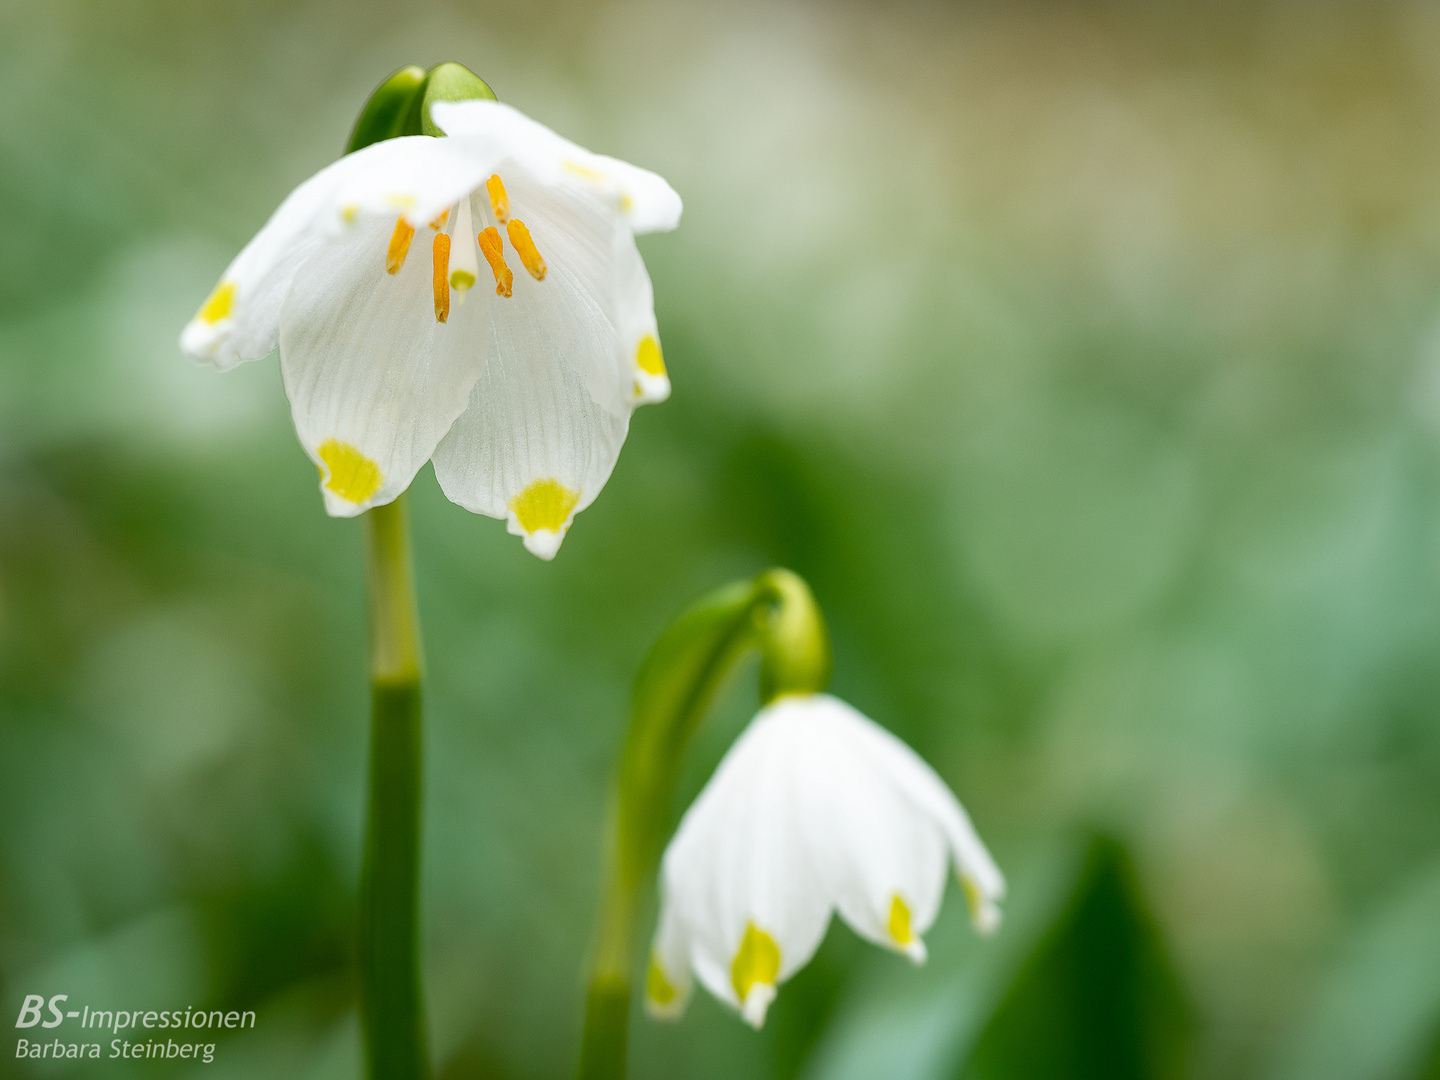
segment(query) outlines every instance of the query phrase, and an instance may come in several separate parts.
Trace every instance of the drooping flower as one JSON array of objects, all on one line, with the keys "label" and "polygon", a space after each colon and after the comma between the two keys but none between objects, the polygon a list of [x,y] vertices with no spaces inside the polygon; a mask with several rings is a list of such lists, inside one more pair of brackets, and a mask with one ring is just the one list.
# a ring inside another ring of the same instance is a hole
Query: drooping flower
[{"label": "drooping flower", "polygon": [[398,497],[428,459],[447,497],[474,512],[500,518],[541,558],[553,557],[575,514],[589,505],[611,474],[635,406],[667,398],[670,386],[659,345],[651,283],[633,236],[676,227],[681,211],[679,196],[655,173],[582,149],[503,103],[435,101],[430,116],[447,137],[409,136],[382,141],[345,156],[298,187],[232,263],[180,338],[183,350],[224,370],[280,348],[283,377],[299,439],[319,470],[326,509],[333,516],[351,516]]},{"label": "drooping flower", "polygon": [[998,928],[1005,881],[957,800],[937,774],[904,743],[842,701],[820,693],[783,696],[763,709],[727,753],[710,781],[683,818],[661,864],[662,908],[647,979],[647,1008],[660,1018],[677,1015],[687,1001],[692,972],[707,989],[759,1028],[780,984],[805,965],[818,947],[835,910],[861,936],[921,963],[927,955],[922,937],[937,916],[951,863],[955,866],[976,927],[986,934]]}]

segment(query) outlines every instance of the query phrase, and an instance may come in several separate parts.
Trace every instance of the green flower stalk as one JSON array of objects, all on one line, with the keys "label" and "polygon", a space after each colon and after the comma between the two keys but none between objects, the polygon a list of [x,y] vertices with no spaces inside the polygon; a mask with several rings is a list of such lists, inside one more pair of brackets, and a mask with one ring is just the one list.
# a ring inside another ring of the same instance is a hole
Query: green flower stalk
[{"label": "green flower stalk", "polygon": [[366,573],[371,625],[372,716],[364,857],[360,891],[360,930],[361,1014],[368,1076],[375,1080],[422,1080],[430,1075],[419,958],[419,892],[423,753],[421,695],[422,661],[406,510],[403,497],[366,513]]}]

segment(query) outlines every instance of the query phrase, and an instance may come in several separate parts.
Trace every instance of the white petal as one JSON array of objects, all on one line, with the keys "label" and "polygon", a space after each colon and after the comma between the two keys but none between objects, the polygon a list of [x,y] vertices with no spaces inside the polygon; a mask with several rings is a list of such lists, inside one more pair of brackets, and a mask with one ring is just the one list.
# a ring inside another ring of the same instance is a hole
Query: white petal
[{"label": "white petal", "polygon": [[624,354],[628,360],[635,405],[664,402],[670,395],[671,385],[664,362],[654,310],[653,287],[642,258],[629,234],[619,237],[618,265],[620,274],[617,322]]},{"label": "white petal", "polygon": [[966,812],[950,790],[929,765],[893,734],[854,713],[864,723],[856,727],[856,738],[867,748],[878,768],[882,768],[913,805],[935,822],[945,837],[967,895],[974,923],[984,933],[991,932],[999,926],[1000,913],[997,904],[1005,895],[1004,877],[975,830]]},{"label": "white petal", "polygon": [[[663,872],[666,894],[681,921],[690,944],[690,961],[697,977],[718,998],[743,1011],[747,1020],[758,1026],[776,986],[808,962],[824,936],[831,909],[810,866],[790,771],[799,748],[791,744],[786,728],[766,723],[762,714],[729,751],[702,794],[686,814],[664,858]],[[742,1003],[736,990],[732,966],[752,926],[779,947],[774,981],[756,985]]]},{"label": "white petal", "polygon": [[489,100],[472,100],[458,102],[436,101],[431,105],[431,117],[436,126],[450,137],[479,136],[493,139],[509,151],[519,147],[567,147],[573,145],[544,125],[532,119],[511,105]]},{"label": "white petal", "polygon": [[546,265],[543,281],[527,272],[484,195],[474,197],[470,207],[477,227],[495,226],[507,237],[504,250],[513,278],[513,296],[497,296],[482,280],[464,306],[483,315],[484,372],[473,388],[469,406],[434,455],[436,474],[447,497],[470,510],[508,520],[510,531],[523,537],[529,550],[545,559],[553,556],[574,516],[592,502],[610,475],[624,440],[635,399],[633,368],[618,331],[621,227],[593,199],[575,191],[546,189],[514,161],[500,165],[510,204],[510,222],[523,221]]},{"label": "white petal", "polygon": [[432,230],[422,227],[414,236],[409,253],[398,273],[386,273],[386,253],[395,220],[367,217],[307,261],[297,275],[281,314],[282,369],[299,440],[319,467],[328,513],[351,517],[369,506],[390,501],[405,489],[463,409],[481,369],[480,312],[463,306],[452,308],[449,323],[437,323],[432,285]]},{"label": "white petal", "polygon": [[181,333],[181,348],[188,354],[226,369],[271,352],[278,342],[280,312],[299,267],[325,247],[346,240],[346,233],[374,214],[393,224],[396,215],[405,215],[412,225],[421,226],[480,184],[493,168],[494,158],[488,143],[417,136],[382,141],[340,159],[297,188],[229,266],[211,297]]},{"label": "white petal", "polygon": [[605,155],[590,155],[587,164],[606,176],[621,193],[621,209],[633,232],[640,235],[657,232],[673,231],[678,225],[684,208],[680,197],[664,178],[653,172]]},{"label": "white petal", "polygon": [[682,925],[671,903],[662,899],[660,916],[651,952],[647,973],[645,1003],[647,1012],[656,1019],[667,1020],[678,1018],[687,1005],[692,985],[687,943]]},{"label": "white petal", "polygon": [[389,220],[402,214],[413,227],[423,226],[480,186],[493,170],[499,155],[489,140],[411,136],[381,141],[350,156],[364,160],[347,173],[331,197],[327,221],[333,230],[341,231],[361,218],[374,214]]},{"label": "white petal", "polygon": [[488,100],[451,103],[438,102],[432,105],[432,120],[451,136],[463,135],[492,140],[501,155],[519,159],[545,183],[554,183],[567,176],[590,184],[625,220],[634,234],[673,230],[678,224],[683,207],[679,196],[661,176],[615,158],[593,154],[508,105]]},{"label": "white petal", "polygon": [[327,242],[328,234],[319,222],[335,191],[360,160],[359,155],[350,155],[330,165],[294,190],[227,268],[211,297],[181,333],[181,349],[194,358],[210,361],[223,370],[268,354],[277,345],[280,309],[299,266]]},{"label": "white petal", "polygon": [[806,750],[805,766],[800,776],[807,834],[824,887],[845,920],[862,936],[920,962],[926,957],[921,935],[932,925],[941,904],[950,857],[945,836],[930,816],[919,809],[873,759],[864,729],[876,726],[838,698],[818,694],[783,699],[772,707],[777,718],[797,728],[796,742]]}]

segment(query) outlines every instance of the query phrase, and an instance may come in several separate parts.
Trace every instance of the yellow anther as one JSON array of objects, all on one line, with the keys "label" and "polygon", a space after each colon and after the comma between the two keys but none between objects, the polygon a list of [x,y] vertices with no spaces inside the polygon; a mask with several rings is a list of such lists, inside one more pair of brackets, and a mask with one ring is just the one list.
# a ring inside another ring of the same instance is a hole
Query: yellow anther
[{"label": "yellow anther", "polygon": [[642,371],[652,376],[662,376],[666,374],[666,370],[661,349],[657,338],[653,335],[646,335],[640,341],[638,345],[635,358],[637,367]]},{"label": "yellow anther", "polygon": [[429,223],[429,227],[435,230],[439,230],[444,228],[448,220],[449,212],[448,208],[441,212],[438,216]]},{"label": "yellow anther", "polygon": [[237,286],[233,281],[222,281],[216,287],[198,311],[196,318],[203,322],[213,325],[228,317],[233,309]]},{"label": "yellow anther", "polygon": [[447,322],[450,307],[449,263],[451,246],[451,237],[441,231],[435,235],[433,242],[433,287],[435,316],[438,323]]},{"label": "yellow anther", "polygon": [[397,220],[389,242],[386,257],[386,271],[393,276],[401,269],[406,259],[415,230],[403,216]]},{"label": "yellow anther", "polygon": [[494,215],[498,222],[502,224],[506,223],[509,217],[509,204],[507,192],[498,174],[492,174],[485,183]]},{"label": "yellow anther", "polygon": [[507,224],[507,234],[523,265],[535,280],[541,281],[545,278],[547,266],[534,244],[528,229],[522,221],[513,217]]},{"label": "yellow anther", "polygon": [[505,297],[512,297],[513,283],[513,274],[504,260],[502,242],[498,230],[492,226],[483,230],[477,237],[480,249],[492,269],[496,282],[496,294]]},{"label": "yellow anther", "polygon": [[773,938],[750,921],[732,964],[732,984],[741,1003],[746,1001],[752,988],[758,985],[774,986],[780,967],[780,950]]},{"label": "yellow anther", "polygon": [[892,898],[888,924],[888,931],[893,941],[902,948],[910,945],[916,940],[911,924],[911,912],[904,900],[896,893]]},{"label": "yellow anther", "polygon": [[563,485],[555,477],[533,481],[519,494],[511,498],[508,505],[527,534],[542,531],[560,532],[579,500],[580,493]]},{"label": "yellow anther", "polygon": [[677,992],[666,976],[657,959],[653,955],[648,966],[646,981],[646,994],[651,1002],[662,1008],[673,1004],[677,996]]},{"label": "yellow anther", "polygon": [[347,501],[358,504],[370,498],[382,485],[384,477],[376,462],[350,444],[330,437],[317,448],[317,454],[330,472],[324,486]]}]

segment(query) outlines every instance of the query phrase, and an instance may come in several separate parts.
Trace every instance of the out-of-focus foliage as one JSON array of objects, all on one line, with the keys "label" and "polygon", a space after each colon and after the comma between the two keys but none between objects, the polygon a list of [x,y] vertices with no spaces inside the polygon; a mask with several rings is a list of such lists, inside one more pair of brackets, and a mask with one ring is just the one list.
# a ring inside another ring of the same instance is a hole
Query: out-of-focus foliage
[{"label": "out-of-focus foliage", "polygon": [[959,1074],[964,1077],[1006,1080],[1043,1076],[1063,1080],[1162,1080],[1184,1076],[1188,1058],[1189,1026],[1186,1005],[1141,895],[1128,857],[1114,841],[1096,840],[1087,853],[1070,897],[1010,986]]},{"label": "out-of-focus foliage", "polygon": [[[351,958],[366,709],[358,526],[323,517],[313,471],[295,443],[274,359],[222,376],[181,361],[174,340],[225,264],[291,187],[336,156],[369,89],[400,64],[463,61],[512,103],[588,146],[658,169],[687,199],[681,231],[644,240],[675,397],[637,415],[613,480],[549,566],[418,479],[413,514],[428,657],[427,972],[442,1077],[561,1078],[573,1063],[605,798],[635,668],[655,634],[696,594],[777,563],[813,584],[835,638],[837,692],[911,742],[953,784],[1014,881],[1010,923],[994,942],[974,943],[952,895],[921,972],[836,930],[755,1035],[702,995],[674,1028],[634,1020],[634,1077],[816,1076],[851,1022],[902,1049],[925,1024],[983,1048],[990,1000],[967,1035],[957,1001],[1010,987],[1070,895],[1043,852],[1081,826],[1122,840],[1193,1017],[1192,1077],[1271,1077],[1316,1060],[1408,1080],[1435,1066],[1435,989],[1416,959],[1434,934],[1419,911],[1440,842],[1440,6],[1415,0],[1147,3],[561,0],[525,5],[304,0],[214,6],[165,0],[11,0],[0,13],[0,1004],[57,992],[100,1008],[213,1004],[258,1009],[257,1030],[225,1040],[207,1078],[356,1076]],[[742,688],[702,733],[684,786],[695,792],[755,702]],[[177,1070],[105,1061],[91,1075],[120,1078]],[[1,1052],[0,1077],[34,1074]],[[861,1008],[882,985],[895,1008]],[[1388,1010],[1360,985],[1399,995]]]},{"label": "out-of-focus foliage", "polygon": [[884,1075],[888,1080],[1010,1080],[1021,1077],[1080,1078],[1169,1078],[1187,1075],[1193,1031],[1189,1007],[1140,890],[1127,853],[1111,838],[1094,838],[1085,843],[1061,842],[1026,861],[1002,936],[982,943],[957,939],[958,921],[943,921],[931,940],[946,961],[924,979],[891,973],[858,982],[858,990],[838,1014],[812,1058],[803,1080],[857,1080]]},{"label": "out-of-focus foliage", "polygon": [[1398,1080],[1410,1077],[1432,1078],[1440,1074],[1440,1049],[1434,1033],[1440,1026],[1440,873],[1433,867],[1362,926],[1351,941],[1306,1020],[1297,1026],[1274,1074],[1276,1080]]}]

